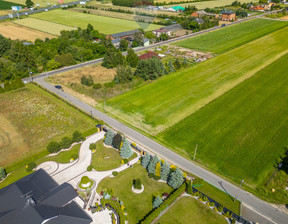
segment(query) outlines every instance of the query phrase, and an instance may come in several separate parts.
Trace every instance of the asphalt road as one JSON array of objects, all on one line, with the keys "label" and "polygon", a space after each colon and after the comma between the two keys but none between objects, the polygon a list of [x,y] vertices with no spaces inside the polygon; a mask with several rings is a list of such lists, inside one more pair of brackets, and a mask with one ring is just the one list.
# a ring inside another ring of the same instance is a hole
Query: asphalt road
[{"label": "asphalt road", "polygon": [[273,207],[269,204],[259,199],[253,195],[245,191],[225,180],[199,166],[175,153],[167,148],[152,140],[118,121],[99,111],[78,99],[62,91],[57,89],[53,86],[46,82],[43,77],[37,77],[34,81],[48,90],[58,95],[76,106],[84,111],[92,115],[98,119],[102,120],[116,130],[123,133],[136,142],[148,148],[155,153],[166,159],[170,162],[189,172],[193,173],[197,176],[202,178],[211,184],[220,189],[224,191],[242,201],[243,205],[251,211],[261,214],[261,220],[265,220],[264,224],[268,223],[272,223],[287,224],[288,219],[288,215],[280,211]]}]

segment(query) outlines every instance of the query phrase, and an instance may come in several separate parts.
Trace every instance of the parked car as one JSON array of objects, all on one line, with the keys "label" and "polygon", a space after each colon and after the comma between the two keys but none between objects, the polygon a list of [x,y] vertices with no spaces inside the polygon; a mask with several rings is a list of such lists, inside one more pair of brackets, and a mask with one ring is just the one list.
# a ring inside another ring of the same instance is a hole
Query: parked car
[{"label": "parked car", "polygon": [[227,24],[222,24],[221,27],[225,27],[226,25]]},{"label": "parked car", "polygon": [[62,90],[62,86],[60,85],[55,85],[55,88],[60,89]]}]

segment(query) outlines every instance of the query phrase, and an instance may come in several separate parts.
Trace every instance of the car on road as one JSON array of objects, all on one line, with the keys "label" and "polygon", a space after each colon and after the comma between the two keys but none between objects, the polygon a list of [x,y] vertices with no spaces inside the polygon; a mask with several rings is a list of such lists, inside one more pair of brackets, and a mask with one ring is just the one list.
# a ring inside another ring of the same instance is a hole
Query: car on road
[{"label": "car on road", "polygon": [[226,25],[227,24],[222,24],[221,27],[225,27]]},{"label": "car on road", "polygon": [[55,88],[60,89],[62,90],[62,86],[60,85],[55,85]]}]

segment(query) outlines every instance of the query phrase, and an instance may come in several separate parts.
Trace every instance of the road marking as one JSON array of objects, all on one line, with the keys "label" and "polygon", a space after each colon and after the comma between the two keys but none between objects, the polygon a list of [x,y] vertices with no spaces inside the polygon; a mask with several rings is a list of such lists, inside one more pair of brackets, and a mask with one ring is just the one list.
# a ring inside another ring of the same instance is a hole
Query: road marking
[{"label": "road marking", "polygon": [[242,205],[246,207],[252,211],[263,217],[269,221],[275,224],[278,224],[272,220],[271,219],[255,210],[253,210],[255,209],[246,204],[242,202]]}]

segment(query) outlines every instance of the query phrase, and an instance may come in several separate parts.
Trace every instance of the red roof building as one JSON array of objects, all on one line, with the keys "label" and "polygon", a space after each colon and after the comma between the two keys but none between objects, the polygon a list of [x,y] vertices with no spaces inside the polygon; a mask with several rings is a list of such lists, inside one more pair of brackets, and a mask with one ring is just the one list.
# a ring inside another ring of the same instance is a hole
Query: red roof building
[{"label": "red roof building", "polygon": [[157,53],[150,51],[148,51],[148,52],[140,56],[139,57],[140,60],[145,60],[149,59],[153,57],[155,57],[159,59],[161,59],[160,55],[159,57]]}]

